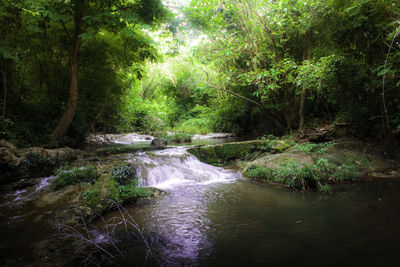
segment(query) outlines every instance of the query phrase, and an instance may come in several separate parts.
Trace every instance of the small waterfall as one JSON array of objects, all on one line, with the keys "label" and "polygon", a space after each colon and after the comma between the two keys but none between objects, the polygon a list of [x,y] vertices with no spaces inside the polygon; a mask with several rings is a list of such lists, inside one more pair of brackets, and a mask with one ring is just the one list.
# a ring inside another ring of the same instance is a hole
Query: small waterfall
[{"label": "small waterfall", "polygon": [[181,184],[206,184],[218,182],[227,182],[235,180],[239,177],[239,173],[221,168],[212,166],[201,162],[194,156],[186,151],[186,148],[182,147],[178,148],[173,148],[161,151],[142,153],[138,154],[138,158],[141,163],[139,170],[139,174],[143,186],[152,186],[160,188],[169,188]]}]

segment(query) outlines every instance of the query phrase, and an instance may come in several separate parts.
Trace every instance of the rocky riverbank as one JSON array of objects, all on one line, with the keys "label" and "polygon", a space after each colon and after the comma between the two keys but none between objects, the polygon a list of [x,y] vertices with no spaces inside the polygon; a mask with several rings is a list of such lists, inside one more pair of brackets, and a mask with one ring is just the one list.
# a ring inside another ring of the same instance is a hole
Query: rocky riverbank
[{"label": "rocky riverbank", "polygon": [[11,144],[4,140],[0,140],[0,170],[2,175],[0,175],[0,183],[19,180],[23,178],[29,178],[50,175],[54,169],[71,161],[87,156],[82,150],[77,150],[70,148],[47,149],[40,147],[33,147],[25,149],[17,149]]},{"label": "rocky riverbank", "polygon": [[258,140],[232,143],[209,146],[198,146],[187,150],[202,161],[217,166],[222,166],[235,161],[245,176],[258,181],[269,182],[300,190],[323,191],[330,191],[333,184],[346,183],[364,180],[368,177],[391,178],[400,177],[400,162],[386,157],[389,153],[381,153],[383,148],[371,143],[348,137],[320,143],[304,142],[300,143],[295,137],[285,137],[280,139],[272,136],[268,136]]}]

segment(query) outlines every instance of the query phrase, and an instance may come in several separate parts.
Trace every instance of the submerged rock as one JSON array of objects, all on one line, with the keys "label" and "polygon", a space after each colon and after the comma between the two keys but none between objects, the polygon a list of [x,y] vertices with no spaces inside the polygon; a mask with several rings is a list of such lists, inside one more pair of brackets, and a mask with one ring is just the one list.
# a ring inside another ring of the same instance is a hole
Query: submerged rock
[{"label": "submerged rock", "polygon": [[81,186],[77,185],[69,185],[60,190],[50,192],[44,195],[36,201],[35,200],[35,205],[38,207],[43,207],[52,205],[58,202],[62,202],[63,204],[67,205],[70,203],[74,203],[78,201],[82,190]]}]

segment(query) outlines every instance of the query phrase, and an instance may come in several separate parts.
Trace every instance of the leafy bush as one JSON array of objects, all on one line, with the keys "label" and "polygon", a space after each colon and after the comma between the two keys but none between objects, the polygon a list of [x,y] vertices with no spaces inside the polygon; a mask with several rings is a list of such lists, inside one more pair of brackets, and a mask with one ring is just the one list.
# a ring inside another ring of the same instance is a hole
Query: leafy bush
[{"label": "leafy bush", "polygon": [[142,198],[150,197],[151,195],[151,191],[150,189],[138,186],[138,181],[136,180],[131,180],[127,183],[123,185],[120,184],[114,180],[110,180],[109,184],[108,182],[107,188],[110,194],[109,197],[111,199],[119,204],[126,204],[135,202],[137,199]]},{"label": "leafy bush", "polygon": [[96,187],[91,187],[85,191],[84,192],[82,195],[82,197],[84,201],[85,204],[93,208],[98,206],[101,205],[101,191]]},{"label": "leafy bush", "polygon": [[94,183],[98,177],[98,172],[96,167],[92,166],[87,166],[80,168],[76,167],[71,169],[72,170],[65,170],[65,168],[61,168],[56,171],[56,178],[52,180],[52,182],[55,186],[56,190],[57,190],[67,185],[69,185],[84,182],[90,183]]},{"label": "leafy bush", "polygon": [[121,166],[114,167],[111,173],[113,178],[121,185],[126,185],[129,181],[129,180],[133,179],[136,174],[136,172],[132,165],[119,165]]}]

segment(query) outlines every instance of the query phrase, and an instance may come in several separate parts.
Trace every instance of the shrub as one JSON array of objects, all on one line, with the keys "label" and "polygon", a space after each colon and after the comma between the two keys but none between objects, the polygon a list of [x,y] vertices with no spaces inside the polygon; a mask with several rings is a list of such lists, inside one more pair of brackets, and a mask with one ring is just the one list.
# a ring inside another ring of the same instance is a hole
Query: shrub
[{"label": "shrub", "polygon": [[92,166],[87,166],[80,168],[76,167],[71,169],[72,170],[65,170],[65,168],[61,168],[56,171],[56,178],[52,180],[52,182],[55,186],[56,190],[57,190],[67,185],[69,185],[84,182],[90,183],[94,183],[98,177],[98,172],[96,167]]},{"label": "shrub", "polygon": [[56,166],[56,162],[52,158],[48,157],[44,158],[39,153],[33,152],[29,152],[26,156],[25,160],[22,164],[23,168],[28,169],[35,171],[35,170],[39,171],[44,172],[51,170]]},{"label": "shrub", "polygon": [[122,185],[117,182],[114,180],[110,180],[110,181],[107,186],[108,191],[109,190],[110,194],[110,198],[114,201],[119,204],[126,204],[135,202],[137,199],[142,198],[150,197],[151,195],[151,190],[148,188],[146,188],[138,186],[138,181],[136,180],[131,180],[127,183]]},{"label": "shrub", "polygon": [[120,185],[124,185],[128,183],[129,181],[135,177],[136,173],[135,169],[130,165],[120,165],[118,166],[113,168],[112,173],[111,171],[112,176]]},{"label": "shrub", "polygon": [[82,197],[85,204],[93,208],[98,206],[101,205],[101,191],[96,187],[89,187],[82,195]]}]

